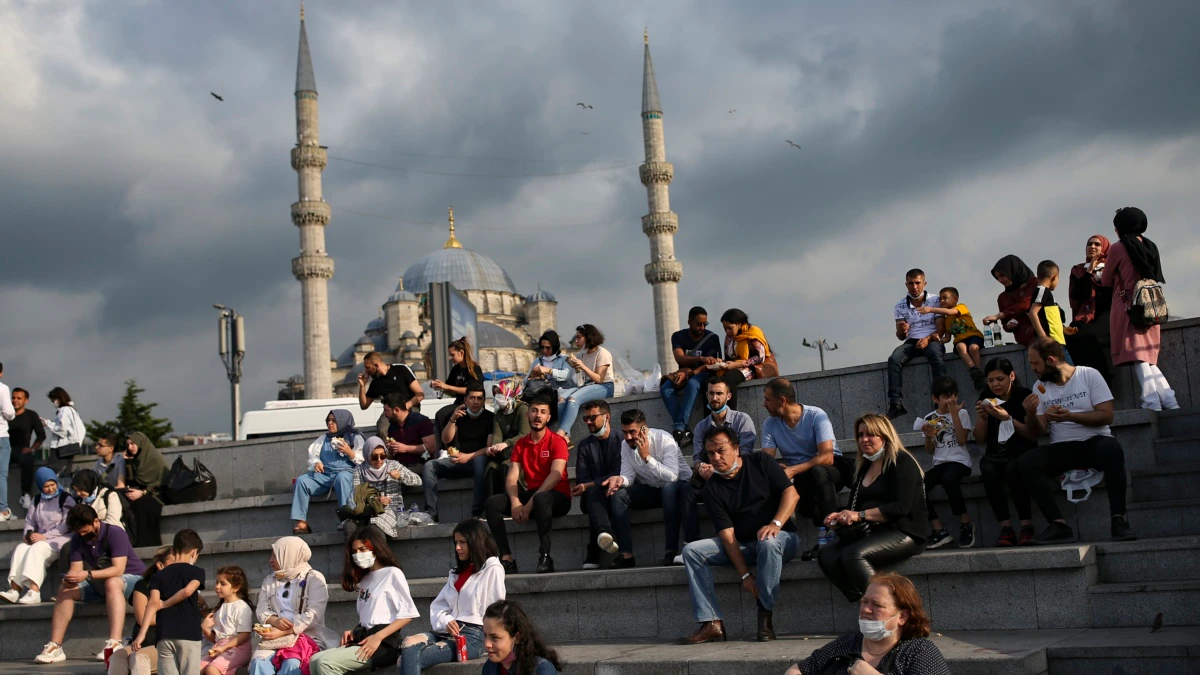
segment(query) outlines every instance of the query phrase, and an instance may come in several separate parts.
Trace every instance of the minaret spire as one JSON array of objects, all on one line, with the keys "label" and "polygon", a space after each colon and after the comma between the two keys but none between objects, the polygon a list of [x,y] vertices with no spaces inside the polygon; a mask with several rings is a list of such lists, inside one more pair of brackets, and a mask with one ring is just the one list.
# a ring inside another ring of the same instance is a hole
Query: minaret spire
[{"label": "minaret spire", "polygon": [[658,364],[665,369],[673,368],[672,334],[680,328],[677,286],[682,277],[682,266],[674,257],[674,235],[678,228],[678,218],[670,209],[668,185],[673,181],[673,165],[666,161],[661,105],[649,48],[647,30],[644,34],[644,64],[642,110],[645,162],[639,169],[640,178],[647,191],[649,213],[642,218],[642,228],[650,243],[651,262],[645,266],[645,278],[653,290],[657,354]]},{"label": "minaret spire", "polygon": [[328,318],[328,281],[334,274],[334,261],[326,254],[324,230],[330,219],[330,208],[322,196],[321,174],[327,163],[327,155],[319,140],[318,96],[306,32],[302,3],[295,93],[297,144],[291,151],[291,165],[298,175],[299,200],[291,205],[292,222],[299,228],[301,254],[292,260],[292,272],[302,287],[302,312],[305,396],[310,399],[332,397],[330,334]]}]

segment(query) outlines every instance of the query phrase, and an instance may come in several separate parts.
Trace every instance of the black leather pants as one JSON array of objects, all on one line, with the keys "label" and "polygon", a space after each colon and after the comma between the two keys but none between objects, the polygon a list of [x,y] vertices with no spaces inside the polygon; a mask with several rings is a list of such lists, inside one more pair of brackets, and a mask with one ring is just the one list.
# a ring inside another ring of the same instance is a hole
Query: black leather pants
[{"label": "black leather pants", "polygon": [[922,552],[925,544],[916,542],[912,537],[889,526],[875,524],[876,530],[863,539],[851,544],[843,544],[839,539],[821,548],[819,555],[819,565],[829,580],[852,602],[860,600],[867,588],[870,577],[874,575],[878,568],[894,565]]}]

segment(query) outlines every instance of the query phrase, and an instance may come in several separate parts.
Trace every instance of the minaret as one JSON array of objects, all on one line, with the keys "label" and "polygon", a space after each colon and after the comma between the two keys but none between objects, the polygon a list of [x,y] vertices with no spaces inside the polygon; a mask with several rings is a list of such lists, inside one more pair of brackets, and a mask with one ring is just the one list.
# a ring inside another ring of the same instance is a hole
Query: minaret
[{"label": "minaret", "polygon": [[302,316],[304,347],[305,398],[315,399],[332,397],[328,294],[328,281],[334,274],[334,262],[326,253],[324,229],[330,219],[330,208],[322,196],[321,174],[327,163],[326,149],[319,145],[318,116],[318,97],[305,28],[303,3],[301,4],[298,60],[295,92],[297,143],[291,152],[291,165],[298,175],[299,201],[291,205],[292,222],[299,228],[301,254],[292,260],[292,272],[302,287]]},{"label": "minaret", "polygon": [[682,266],[674,257],[674,235],[678,228],[678,218],[670,209],[668,186],[673,180],[673,165],[666,161],[661,107],[646,33],[644,37],[645,45],[642,105],[642,119],[646,162],[639,167],[640,179],[647,190],[649,213],[642,218],[642,228],[650,243],[651,262],[645,266],[645,279],[652,286],[655,318],[655,332],[658,363],[666,373],[675,370],[670,336],[680,328],[677,286],[682,277]]}]

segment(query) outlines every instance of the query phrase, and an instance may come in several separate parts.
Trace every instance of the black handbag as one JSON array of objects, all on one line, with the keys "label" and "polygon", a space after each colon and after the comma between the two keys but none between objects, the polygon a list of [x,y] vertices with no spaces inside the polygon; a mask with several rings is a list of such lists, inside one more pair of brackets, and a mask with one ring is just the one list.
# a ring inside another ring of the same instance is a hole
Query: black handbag
[{"label": "black handbag", "polygon": [[[841,544],[853,544],[867,537],[871,532],[870,523],[862,520],[852,525],[842,526],[833,529]],[[865,472],[859,476],[852,494],[852,498],[848,509],[852,511],[857,511],[857,495],[860,488],[865,477]]]},{"label": "black handbag", "polygon": [[190,469],[186,466],[182,457],[177,457],[173,463],[168,473],[163,492],[164,503],[171,504],[183,504],[215,500],[217,491],[216,478],[199,459],[194,459]]},{"label": "black handbag", "polygon": [[84,449],[82,443],[69,443],[55,448],[56,455],[58,459],[67,459],[84,453]]},{"label": "black handbag", "polygon": [[[370,660],[371,671],[394,668],[400,657],[402,640],[401,631],[396,631],[384,639]],[[389,624],[381,624],[368,629],[359,624],[351,632],[351,644],[356,645],[368,637],[386,628]]]}]

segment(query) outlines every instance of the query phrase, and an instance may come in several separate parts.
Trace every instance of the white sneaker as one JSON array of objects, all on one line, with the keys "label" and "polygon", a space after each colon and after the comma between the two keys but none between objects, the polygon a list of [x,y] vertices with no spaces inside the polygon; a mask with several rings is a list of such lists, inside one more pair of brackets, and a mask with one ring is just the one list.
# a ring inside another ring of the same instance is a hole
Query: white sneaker
[{"label": "white sneaker", "polygon": [[24,605],[30,605],[41,604],[42,600],[40,591],[27,590],[25,594],[21,596],[17,603]]},{"label": "white sneaker", "polygon": [[13,520],[14,518],[13,514],[12,514],[11,510],[7,510],[9,511],[0,512],[0,522],[9,521]]},{"label": "white sneaker", "polygon": [[1,592],[0,593],[0,598],[10,603],[17,603],[20,596],[19,591],[15,590],[10,588],[11,589]]},{"label": "white sneaker", "polygon": [[101,662],[105,660],[104,651],[112,647],[113,651],[122,648],[123,644],[120,640],[106,640],[104,649],[97,653],[96,660]]},{"label": "white sneaker", "polygon": [[31,496],[27,494],[23,494],[20,500],[20,504],[24,509],[28,510],[32,508],[34,504]]},{"label": "white sneaker", "polygon": [[673,565],[683,565],[684,563],[682,554],[673,557]]},{"label": "white sneaker", "polygon": [[61,662],[67,659],[60,645],[53,642],[49,642],[44,646],[43,650],[35,659],[36,663],[47,664]]},{"label": "white sneaker", "polygon": [[612,534],[605,532],[601,532],[597,538],[597,544],[600,549],[608,553],[613,554],[617,553],[619,549]]}]

